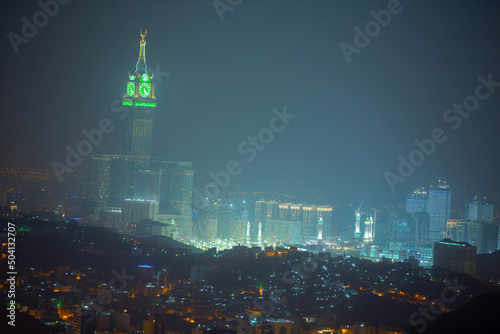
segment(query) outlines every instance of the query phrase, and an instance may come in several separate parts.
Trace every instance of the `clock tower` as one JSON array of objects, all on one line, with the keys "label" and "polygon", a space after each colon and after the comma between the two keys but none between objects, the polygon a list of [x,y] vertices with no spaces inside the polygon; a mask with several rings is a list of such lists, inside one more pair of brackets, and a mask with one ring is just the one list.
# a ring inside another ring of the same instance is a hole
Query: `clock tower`
[{"label": "clock tower", "polygon": [[129,107],[130,112],[128,116],[125,132],[124,150],[132,157],[134,167],[139,168],[148,168],[151,160],[151,154],[153,123],[153,115],[156,105],[156,99],[154,90],[154,86],[152,83],[153,75],[148,74],[145,55],[145,49],[146,43],[145,38],[147,33],[147,29],[144,34],[141,32],[140,50],[135,72],[129,74],[126,86],[126,91],[123,97],[122,104]]}]

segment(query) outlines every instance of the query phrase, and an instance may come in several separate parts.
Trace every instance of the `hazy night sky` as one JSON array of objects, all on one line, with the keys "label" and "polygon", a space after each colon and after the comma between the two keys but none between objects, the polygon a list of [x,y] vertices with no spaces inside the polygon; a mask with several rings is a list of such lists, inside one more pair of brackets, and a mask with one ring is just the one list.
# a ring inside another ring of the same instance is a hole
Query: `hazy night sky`
[{"label": "hazy night sky", "polygon": [[[428,138],[433,128],[442,127],[449,138],[403,183],[396,185],[396,192],[405,193],[410,185],[440,176],[462,186],[474,185],[474,190],[485,196],[500,190],[499,161],[500,86],[456,131],[443,121],[443,112],[475,92],[479,75],[500,82],[500,4],[493,1],[401,1],[402,10],[348,64],[339,46],[342,41],[354,45],[355,26],[363,27],[373,19],[369,11],[386,9],[388,1],[301,1],[244,0],[221,20],[210,1],[179,0],[175,1],[91,1],[73,0],[59,8],[59,12],[15,53],[6,35],[11,32],[21,35],[23,15],[33,22],[33,16],[40,8],[36,1],[9,1],[2,2],[1,39],[0,155],[2,167],[28,167],[50,169],[52,161],[64,162],[66,144],[74,147],[83,137],[81,130],[96,128],[102,118],[109,117],[117,127],[121,121],[111,110],[110,104],[125,93],[127,74],[134,71],[139,51],[139,30],[147,28],[146,58],[149,66],[171,74],[156,88],[157,106],[154,123],[153,152],[172,152],[181,160],[193,161],[198,177],[222,170],[229,159],[239,160],[244,170],[240,175],[251,179],[256,189],[284,186],[294,193],[317,194],[327,200],[336,200],[344,196],[361,198],[391,193],[383,175],[386,170],[397,172],[399,154],[407,157],[416,148],[413,140]],[[269,125],[273,109],[284,107],[297,117],[249,164],[236,150],[240,143]],[[116,131],[104,137],[104,142],[93,152],[106,153],[119,149],[120,133]]]}]

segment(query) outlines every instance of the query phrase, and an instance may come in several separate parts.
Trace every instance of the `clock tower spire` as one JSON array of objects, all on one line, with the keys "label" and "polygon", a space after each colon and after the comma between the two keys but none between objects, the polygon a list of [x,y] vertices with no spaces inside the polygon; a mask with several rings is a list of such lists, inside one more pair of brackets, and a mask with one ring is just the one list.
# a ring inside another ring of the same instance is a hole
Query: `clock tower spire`
[{"label": "clock tower spire", "polygon": [[136,65],[136,73],[147,73],[147,68],[145,54],[145,49],[146,43],[145,38],[147,34],[147,30],[146,29],[143,35],[142,30],[140,32],[141,39],[140,44],[140,49],[138,61]]}]

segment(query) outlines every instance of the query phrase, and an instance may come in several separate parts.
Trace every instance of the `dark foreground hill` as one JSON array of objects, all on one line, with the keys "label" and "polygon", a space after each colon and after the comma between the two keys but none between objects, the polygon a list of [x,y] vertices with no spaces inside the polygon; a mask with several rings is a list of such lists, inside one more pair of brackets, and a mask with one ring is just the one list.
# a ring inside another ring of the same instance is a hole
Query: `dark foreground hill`
[{"label": "dark foreground hill", "polygon": [[[433,321],[420,321],[418,325],[411,328],[407,329],[407,333],[412,334],[440,334],[444,333],[463,334],[488,333],[496,333],[500,332],[500,293],[492,293],[476,297],[464,306],[446,314],[441,315]],[[425,319],[422,316],[419,320]]]}]

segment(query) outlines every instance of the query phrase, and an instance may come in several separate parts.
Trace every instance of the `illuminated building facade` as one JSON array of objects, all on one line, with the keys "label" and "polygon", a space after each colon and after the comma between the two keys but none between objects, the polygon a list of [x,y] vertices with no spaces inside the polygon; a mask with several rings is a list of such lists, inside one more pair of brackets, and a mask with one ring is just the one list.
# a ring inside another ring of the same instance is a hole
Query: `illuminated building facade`
[{"label": "illuminated building facade", "polygon": [[451,205],[451,192],[446,182],[440,180],[438,184],[434,186],[430,186],[428,190],[424,188],[416,188],[413,192],[407,199],[406,204],[406,211],[410,214],[428,213],[429,217],[429,225],[428,238],[432,241],[437,241],[442,239],[446,232],[446,222],[450,219]]},{"label": "illuminated building facade", "polygon": [[447,223],[447,237],[459,242],[466,242],[477,247],[477,254],[489,253],[497,250],[498,240],[498,225],[494,225],[484,221],[449,220]]},{"label": "illuminated building facade", "polygon": [[[271,220],[275,221],[277,220],[301,222],[301,236],[305,241],[310,240],[317,240],[319,233],[318,229],[320,220],[322,221],[321,227],[322,227],[321,235],[322,239],[334,236],[333,221],[333,207],[329,206],[322,206],[287,203],[268,202],[261,200],[255,202],[255,222],[257,227],[259,223],[262,223],[262,229],[266,237],[268,236],[268,227],[267,222]],[[269,241],[266,238],[265,244]]]},{"label": "illuminated building facade", "polygon": [[423,188],[416,188],[410,195],[407,199],[406,202],[406,211],[409,213],[416,213],[427,212],[428,198],[428,192]]},{"label": "illuminated building facade", "polygon": [[273,219],[267,221],[267,227],[265,233],[265,240],[267,245],[297,245],[301,243],[302,221],[282,220],[271,220]]},{"label": "illuminated building facade", "polygon": [[258,246],[263,246],[262,241],[262,223],[259,223],[258,228],[258,238],[257,240]]},{"label": "illuminated building facade", "polygon": [[[153,215],[145,215],[151,219],[158,216],[158,213],[176,215],[175,217],[163,217],[167,220],[175,218],[182,225],[183,235],[190,235],[189,231],[192,230],[192,197],[194,173],[191,162],[179,161],[170,155],[166,156],[152,157],[151,152],[153,121],[153,116],[156,105],[155,86],[152,81],[154,77],[148,73],[145,54],[146,43],[145,38],[146,34],[141,32],[139,56],[134,73],[129,73],[126,85],[125,93],[122,99],[122,108],[127,110],[124,119],[126,123],[121,154],[98,154],[91,156],[91,168],[90,179],[91,193],[89,197],[94,210],[121,212],[125,203],[128,211],[131,204],[123,200],[132,200],[138,202],[155,202],[154,208],[159,211]],[[100,217],[94,211],[93,217]],[[123,213],[124,218],[130,215]]]},{"label": "illuminated building facade", "polygon": [[429,196],[428,201],[427,211],[430,217],[429,234],[430,240],[434,241],[442,239],[446,231],[446,222],[450,219],[451,205],[451,192],[448,185],[441,181],[437,186],[431,187],[428,192]]},{"label": "illuminated building facade", "polygon": [[89,184],[90,188],[90,193],[89,198],[94,206],[99,210],[106,211],[109,209],[109,196],[110,192],[111,170],[112,155],[108,154],[90,155],[90,180]]},{"label": "illuminated building facade", "polygon": [[367,216],[365,221],[364,238],[363,238],[365,242],[369,242],[373,241],[374,235],[374,217],[370,215],[371,216]]},{"label": "illuminated building facade", "polygon": [[160,171],[152,170],[138,170],[134,172],[134,200],[141,200],[159,202],[160,198],[161,173]]},{"label": "illuminated building facade", "polygon": [[361,234],[361,215],[358,211],[355,216],[355,229],[354,234],[355,238],[359,238]]},{"label": "illuminated building facade", "polygon": [[170,212],[174,212],[183,215],[191,215],[192,211],[192,199],[194,176],[195,171],[192,167],[192,162],[178,161],[174,167],[165,171],[168,179],[168,189],[166,201],[167,201],[167,207]]},{"label": "illuminated building facade", "polygon": [[492,201],[482,200],[475,198],[468,202],[466,209],[467,215],[467,219],[471,221],[483,221],[487,222],[491,224],[493,222],[494,204]]},{"label": "illuminated building facade", "polygon": [[465,242],[456,242],[449,239],[443,239],[442,241],[434,243],[434,266],[436,266],[456,272],[466,273],[472,276],[475,276],[476,270],[476,261],[477,247]]},{"label": "illuminated building facade", "polygon": [[111,164],[111,178],[110,182],[109,205],[109,210],[120,210],[123,199],[132,198],[134,194],[132,155],[113,154]]},{"label": "illuminated building facade", "polygon": [[323,218],[319,218],[317,230],[318,230],[318,240],[323,240]]},{"label": "illuminated building facade", "polygon": [[150,167],[153,123],[153,113],[156,106],[155,87],[152,83],[153,76],[147,73],[145,50],[146,43],[145,39],[146,35],[141,33],[140,50],[135,72],[129,75],[126,88],[126,92],[121,103],[129,108],[129,114],[126,120],[126,128],[124,144],[124,149],[126,153],[132,155],[134,167],[141,168],[146,168]]},{"label": "illuminated building facade", "polygon": [[317,221],[322,220],[323,224],[323,238],[328,238],[332,237],[338,233],[333,225],[333,207],[329,206],[316,206],[317,217]]},{"label": "illuminated building facade", "polygon": [[124,223],[139,223],[144,220],[158,220],[158,215],[159,207],[158,202],[153,201],[139,200],[124,200],[122,206],[122,218]]},{"label": "illuminated building facade", "polygon": [[161,172],[161,182],[159,190],[160,213],[170,213],[182,215],[191,215],[192,211],[192,198],[194,178],[195,171],[192,167],[192,162],[183,161],[179,161],[171,154],[166,156],[156,156],[151,159],[151,168]]},{"label": "illuminated building facade", "polygon": [[257,226],[261,222],[264,230],[266,229],[266,221],[269,219],[278,219],[279,211],[279,204],[276,202],[270,202],[262,200],[255,202],[255,222]]}]

